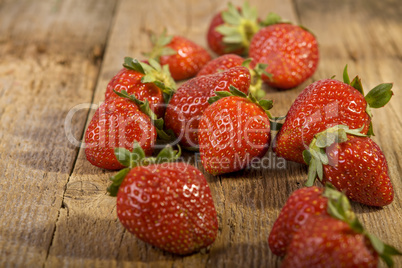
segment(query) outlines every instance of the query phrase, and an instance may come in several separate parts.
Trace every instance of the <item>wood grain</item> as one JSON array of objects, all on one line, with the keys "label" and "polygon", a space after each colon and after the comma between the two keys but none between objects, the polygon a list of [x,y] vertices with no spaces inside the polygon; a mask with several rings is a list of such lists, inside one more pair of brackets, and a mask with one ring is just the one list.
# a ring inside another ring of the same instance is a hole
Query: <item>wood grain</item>
[{"label": "wood grain", "polygon": [[[161,32],[164,27],[172,34],[184,35],[207,48],[205,34],[210,20],[216,12],[225,8],[227,1],[165,0],[137,1],[50,1],[22,1],[0,0],[0,191],[2,198],[0,205],[0,266],[97,267],[278,267],[281,260],[273,255],[268,248],[267,239],[273,223],[291,192],[302,187],[306,177],[306,166],[282,161],[268,151],[266,169],[250,169],[227,175],[215,177],[204,172],[210,186],[218,213],[219,231],[217,239],[209,249],[193,255],[182,257],[163,252],[142,242],[124,230],[116,217],[115,198],[108,196],[105,190],[113,173],[94,167],[86,160],[83,149],[77,146],[95,109],[80,109],[90,103],[96,108],[103,100],[107,83],[120,68],[125,56],[144,58],[140,53],[149,50],[148,31]],[[249,3],[258,7],[259,16],[264,17],[271,11],[279,13],[283,18],[300,23],[312,30],[318,38],[321,56],[319,68],[313,78],[293,90],[282,92],[266,87],[267,97],[275,100],[273,115],[285,115],[294,99],[309,82],[335,75],[340,79],[344,65],[349,64],[349,75],[360,74],[366,91],[381,82],[394,82],[394,98],[385,108],[374,111],[375,140],[383,150],[389,163],[390,173],[395,189],[395,202],[381,210],[357,204],[353,207],[366,227],[385,241],[402,248],[402,206],[401,195],[402,149],[401,84],[402,50],[400,46],[402,27],[402,8],[397,0],[388,0],[380,3],[373,0],[341,1],[287,0],[254,0]],[[203,171],[198,155],[187,152],[185,158]],[[75,108],[80,110],[66,123],[66,119]],[[402,258],[396,258],[396,267],[402,267]],[[65,124],[72,126],[66,134]],[[242,1],[231,1],[239,6]],[[78,141],[74,145],[68,138]]]},{"label": "wood grain", "polygon": [[[114,3],[109,1],[67,1],[0,1],[0,188],[1,201],[0,206],[0,265],[39,267],[43,266],[52,240],[55,226],[63,199],[63,193],[76,159],[78,149],[67,140],[63,126],[66,116],[71,108],[81,102],[91,103],[99,68],[99,52],[105,45],[108,28],[113,15]],[[72,136],[81,139],[87,115],[87,111],[77,113],[73,120]]]}]

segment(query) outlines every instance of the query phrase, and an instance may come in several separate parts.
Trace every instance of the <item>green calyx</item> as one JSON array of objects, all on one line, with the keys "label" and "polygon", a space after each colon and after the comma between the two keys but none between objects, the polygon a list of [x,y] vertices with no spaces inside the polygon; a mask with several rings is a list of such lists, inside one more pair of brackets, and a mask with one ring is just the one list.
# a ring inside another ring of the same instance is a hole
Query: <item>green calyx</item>
[{"label": "green calyx", "polygon": [[181,149],[178,145],[178,151],[173,150],[173,148],[169,145],[162,149],[156,157],[146,157],[144,152],[139,143],[135,141],[133,145],[133,149],[132,152],[124,148],[115,148],[114,152],[116,158],[125,168],[121,170],[115,175],[109,178],[112,182],[112,183],[107,190],[111,196],[116,196],[119,188],[124,179],[128,173],[131,169],[140,166],[145,166],[153,164],[159,164],[168,162],[172,162],[176,160],[180,157],[181,153]]},{"label": "green calyx", "polygon": [[246,94],[242,92],[235,87],[231,85],[230,86],[230,91],[217,91],[215,92],[216,96],[210,97],[208,101],[209,105],[219,100],[220,99],[227,97],[235,96],[245,98],[258,105],[263,109],[270,119],[273,118],[269,111],[273,106],[273,102],[272,100],[268,100],[262,99],[264,100],[257,100],[252,93]]},{"label": "green calyx", "polygon": [[315,135],[314,139],[312,141],[309,146],[309,149],[303,151],[303,158],[308,166],[309,164],[308,179],[305,185],[309,187],[313,185],[317,176],[321,182],[323,178],[323,165],[328,165],[329,161],[328,157],[326,153],[326,148],[335,143],[340,143],[344,142],[348,140],[347,134],[364,137],[367,136],[361,133],[364,126],[358,129],[349,129],[349,127],[344,125],[337,125]]},{"label": "green calyx", "polygon": [[157,61],[153,59],[149,59],[149,64],[144,63],[130,57],[125,57],[123,66],[128,69],[136,71],[141,73],[145,75],[141,79],[141,83],[153,83],[162,90],[164,98],[165,103],[168,103],[171,97],[176,90],[177,87],[175,82],[171,76],[168,65],[161,66]]},{"label": "green calyx", "polygon": [[242,63],[242,66],[248,68],[250,72],[251,76],[251,82],[249,90],[257,99],[261,99],[265,96],[265,92],[262,88],[263,84],[262,76],[263,74],[271,78],[272,74],[268,73],[266,70],[268,64],[259,63],[253,68],[249,67],[253,59],[249,58]]},{"label": "green calyx", "polygon": [[[382,83],[371,89],[367,95],[365,95],[365,99],[367,103],[366,110],[367,114],[372,118],[371,108],[380,108],[386,105],[390,100],[393,95],[392,89],[393,85],[392,83]],[[364,96],[364,92],[360,77],[356,76],[351,82],[347,70],[347,65],[346,65],[343,72],[343,79],[345,83],[353,87],[357,90]],[[368,136],[374,136],[373,127],[371,123],[370,124],[368,134]]]},{"label": "green calyx", "polygon": [[244,54],[247,54],[250,42],[255,33],[257,33],[261,27],[258,22],[258,16],[256,8],[250,6],[246,0],[240,10],[231,3],[228,4],[228,9],[221,13],[224,22],[225,23],[215,28],[217,32],[221,33],[223,36],[223,41],[227,48],[227,53],[240,49],[245,49]]},{"label": "green calyx", "polygon": [[145,101],[138,100],[134,95],[130,95],[126,92],[128,91],[123,90],[120,92],[113,90],[115,94],[116,94],[120,97],[128,99],[133,102],[138,106],[140,110],[150,118],[152,123],[155,127],[157,134],[159,138],[165,141],[170,141],[174,139],[174,134],[165,132],[163,129],[164,125],[164,120],[161,118],[157,118],[156,114],[153,112],[149,105],[149,103],[147,99],[145,99]]},{"label": "green calyx", "polygon": [[153,47],[151,51],[146,53],[142,54],[150,59],[154,59],[154,60],[159,62],[160,61],[160,57],[163,56],[176,55],[178,52],[172,48],[166,45],[170,44],[173,38],[173,35],[168,35],[166,29],[164,29],[162,33],[159,36],[152,32],[150,34],[150,40]]},{"label": "green calyx", "polygon": [[367,237],[374,249],[379,255],[388,267],[393,267],[394,263],[392,259],[392,255],[402,255],[402,253],[392,246],[388,245],[384,243],[374,235],[368,233],[365,229],[352,210],[348,199],[345,194],[340,192],[336,190],[334,186],[329,183],[326,183],[325,188],[323,195],[324,197],[328,198],[328,206],[327,210],[328,214],[334,218],[342,221],[348,224],[352,230]]}]

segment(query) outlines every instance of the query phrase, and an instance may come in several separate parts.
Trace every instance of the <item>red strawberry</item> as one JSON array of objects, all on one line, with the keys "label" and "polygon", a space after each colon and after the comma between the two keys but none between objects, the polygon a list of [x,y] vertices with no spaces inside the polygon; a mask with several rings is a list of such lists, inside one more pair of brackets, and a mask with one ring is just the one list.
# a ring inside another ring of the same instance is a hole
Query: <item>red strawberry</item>
[{"label": "red strawberry", "polygon": [[327,184],[324,192],[316,187],[312,187],[298,190],[293,193],[281,211],[279,216],[274,225],[269,237],[269,245],[274,254],[286,255],[281,267],[376,267],[379,255],[391,267],[393,263],[391,255],[402,255],[398,250],[382,242],[375,236],[366,231],[353,212],[346,196],[342,193],[334,189],[332,185]]},{"label": "red strawberry", "polygon": [[306,186],[311,186],[317,176],[323,183],[330,182],[339,190],[344,192],[350,199],[367,205],[376,206],[384,206],[390,204],[393,200],[394,193],[392,184],[388,174],[388,168],[386,160],[380,148],[374,141],[367,137],[356,137],[352,135],[361,135],[358,130],[351,130],[345,126],[336,126],[316,135],[309,147],[309,150],[304,153],[306,161],[309,165],[309,179]]},{"label": "red strawberry", "polygon": [[236,8],[230,2],[228,5],[228,10],[220,12],[213,17],[208,30],[207,37],[207,41],[209,46],[216,54],[221,55],[228,53],[232,53],[240,55],[243,54],[247,54],[250,41],[253,36],[260,28],[258,21],[257,12],[255,8],[251,8],[247,2],[244,2],[243,8]]},{"label": "red strawberry", "polygon": [[265,72],[266,64],[258,64],[253,68],[250,67],[251,59],[245,59],[237,55],[233,54],[226,54],[214,59],[207,63],[200,71],[196,76],[199,76],[217,73],[237,66],[243,66],[248,68],[250,72],[251,78],[251,82],[249,92],[253,94],[258,100],[264,97],[266,93],[262,88],[262,81],[261,77],[263,73],[269,76],[271,75]]},{"label": "red strawberry", "polygon": [[168,36],[164,31],[160,37],[152,36],[151,40],[153,44],[153,50],[149,53],[144,53],[150,58],[159,61],[161,65],[168,65],[172,77],[176,80],[181,80],[190,78],[195,76],[204,65],[211,60],[211,57],[207,50],[190,40],[181,36]]},{"label": "red strawberry", "polygon": [[277,155],[289,160],[301,163],[305,163],[302,156],[303,151],[308,148],[314,136],[330,127],[337,125],[345,125],[352,129],[363,127],[362,133],[372,135],[371,118],[370,108],[379,108],[385,105],[389,101],[393,94],[391,90],[393,84],[381,84],[372,89],[364,98],[363,91],[360,79],[357,76],[351,83],[347,74],[347,70],[345,67],[344,74],[344,82],[332,79],[320,80],[306,87],[300,95],[295,100],[288,112],[284,123],[276,137],[276,141],[274,144],[274,150]]},{"label": "red strawberry", "polygon": [[208,183],[202,173],[193,166],[185,163],[160,163],[168,158],[178,158],[169,146],[160,152],[156,159],[149,159],[150,163],[155,163],[147,166],[138,166],[139,163],[147,163],[147,159],[141,158],[145,155],[137,144],[131,153],[123,150],[117,153],[117,157],[124,155],[123,159],[138,159],[133,163],[127,163],[134,168],[123,170],[116,176],[112,178],[113,183],[109,190],[114,195],[118,186],[117,201],[117,215],[123,226],[141,240],[166,251],[177,254],[190,254],[210,245],[216,238],[218,227],[217,215]]},{"label": "red strawberry", "polygon": [[295,234],[292,241],[289,246],[287,254],[281,266],[282,268],[315,267],[331,267],[335,268],[342,267],[377,267],[378,261],[378,254],[370,243],[369,239],[362,234],[355,232],[347,223],[328,216],[309,217],[299,232]]},{"label": "red strawberry", "polygon": [[250,74],[247,68],[243,67],[235,67],[225,71],[215,74],[193,78],[182,85],[178,89],[171,99],[165,115],[165,125],[167,129],[172,129],[182,145],[188,148],[198,148],[198,126],[200,117],[204,111],[209,105],[208,100],[210,97],[215,96],[215,91],[229,91],[229,86],[232,85],[236,87],[243,92],[247,92],[250,85]]},{"label": "red strawberry", "polygon": [[114,91],[120,92],[124,90],[129,94],[135,96],[138,100],[143,101],[148,100],[151,108],[158,117],[162,117],[164,113],[164,105],[173,93],[176,87],[175,83],[171,77],[167,68],[162,68],[157,62],[150,60],[151,65],[144,62],[139,62],[138,60],[127,57],[125,59],[124,68],[117,73],[108,84],[105,95],[105,99],[114,98],[118,98]]},{"label": "red strawberry", "polygon": [[327,207],[328,199],[323,194],[324,189],[313,186],[311,187],[304,188],[294,191],[286,202],[273,226],[268,239],[270,249],[275,254],[281,256],[285,255],[288,247],[294,235],[304,224],[310,216],[315,215],[327,214]]},{"label": "red strawberry", "polygon": [[235,54],[225,54],[208,62],[198,73],[197,76],[199,76],[213,74],[238,66],[242,66],[242,65],[245,60],[245,59]]},{"label": "red strawberry", "polygon": [[270,126],[268,109],[272,108],[272,101],[264,100],[258,101],[251,95],[247,96],[242,92],[231,86],[231,92],[216,92],[217,96],[210,98],[211,105],[204,111],[199,124],[199,144],[201,160],[204,167],[207,172],[215,175],[237,171],[245,168],[253,161],[264,156],[268,149],[270,141]]},{"label": "red strawberry", "polygon": [[249,49],[249,56],[253,59],[255,63],[264,63],[269,66],[265,70],[273,76],[271,77],[263,76],[264,81],[271,86],[280,89],[287,89],[295,87],[300,84],[313,75],[317,67],[319,58],[319,54],[317,41],[312,33],[301,27],[287,23],[276,23],[263,28],[254,35],[251,41]]},{"label": "red strawberry", "polygon": [[114,155],[114,147],[122,147],[128,149],[132,148],[134,140],[139,141],[144,150],[147,155],[151,155],[156,139],[156,130],[148,116],[142,112],[136,104],[127,99],[118,97],[120,98],[112,98],[102,103],[95,113],[86,131],[85,138],[86,147],[85,150],[86,156],[89,162],[94,165],[101,168],[115,170],[123,168]]}]

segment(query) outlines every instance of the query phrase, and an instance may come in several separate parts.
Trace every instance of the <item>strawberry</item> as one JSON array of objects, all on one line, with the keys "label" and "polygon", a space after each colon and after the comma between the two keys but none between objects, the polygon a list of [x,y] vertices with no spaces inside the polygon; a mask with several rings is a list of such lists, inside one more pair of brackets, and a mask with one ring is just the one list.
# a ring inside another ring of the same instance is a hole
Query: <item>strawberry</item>
[{"label": "strawberry", "polygon": [[281,22],[279,16],[269,22],[267,26],[258,31],[253,37],[250,43],[249,50],[249,57],[253,58],[255,63],[264,63],[268,65],[266,72],[272,74],[272,77],[262,76],[263,80],[270,86],[280,89],[289,89],[297,86],[313,75],[317,67],[319,58],[319,53],[317,41],[314,35],[307,30],[299,26]]},{"label": "strawberry", "polygon": [[182,80],[194,77],[205,64],[211,60],[211,57],[207,50],[190,40],[181,36],[175,36],[167,35],[165,30],[159,38],[154,35],[151,35],[151,41],[153,45],[153,50],[149,53],[145,53],[145,55],[154,60],[159,61],[161,65],[168,65],[171,74],[174,80]]},{"label": "strawberry", "polygon": [[350,199],[367,205],[376,206],[384,206],[390,204],[393,200],[394,193],[392,184],[388,174],[388,166],[384,155],[378,145],[371,139],[361,134],[360,129],[356,130],[351,130],[346,126],[339,125],[328,129],[316,135],[309,147],[304,153],[306,163],[309,164],[309,178],[306,185],[311,186],[314,182],[317,176],[322,183],[331,182],[338,190],[343,191]]},{"label": "strawberry", "polygon": [[205,65],[203,67],[198,73],[197,76],[199,76],[213,74],[232,68],[232,67],[241,66],[245,60],[244,58],[235,54],[226,54],[221,56],[220,56],[210,61]]},{"label": "strawberry", "polygon": [[243,67],[235,67],[222,72],[204,76],[196,77],[181,85],[173,96],[165,113],[165,125],[167,129],[171,129],[179,139],[180,143],[188,149],[198,149],[198,126],[200,117],[204,111],[209,106],[208,99],[215,95],[215,91],[229,91],[229,86],[233,85],[243,92],[247,92],[250,85],[250,74],[247,68]]},{"label": "strawberry", "polygon": [[163,68],[156,62],[150,59],[150,65],[144,62],[139,62],[138,60],[126,57],[123,64],[124,68],[119,71],[111,80],[108,84],[105,95],[105,99],[114,98],[118,98],[114,91],[120,92],[124,90],[130,94],[135,96],[138,100],[143,101],[148,100],[153,111],[158,117],[162,117],[164,113],[164,104],[167,103],[170,97],[173,93],[176,87],[175,83],[170,75],[168,68]]},{"label": "strawberry", "polygon": [[273,149],[277,155],[291,161],[305,163],[302,154],[311,142],[315,135],[335,125],[345,125],[352,129],[364,128],[360,131],[364,134],[373,135],[371,120],[371,108],[379,108],[388,103],[392,96],[392,84],[381,84],[372,89],[365,97],[360,78],[357,76],[350,82],[347,72],[347,67],[344,68],[344,82],[332,79],[326,79],[317,81],[306,87],[296,99],[290,108],[288,112],[284,123],[276,137]]},{"label": "strawberry", "polygon": [[333,218],[329,216],[316,216],[308,219],[299,232],[295,234],[289,247],[288,252],[281,266],[282,268],[313,267],[331,267],[335,268],[342,267],[377,267],[378,261],[378,254],[365,236],[352,230],[348,224],[342,221]]},{"label": "strawberry", "polygon": [[257,99],[261,99],[265,96],[265,92],[262,88],[262,81],[261,77],[263,73],[268,76],[271,74],[266,73],[265,70],[267,66],[266,64],[258,64],[253,68],[250,67],[251,59],[245,59],[235,54],[226,54],[214,59],[207,63],[199,72],[196,76],[199,76],[217,73],[237,66],[243,66],[248,68],[251,75],[251,84],[249,90]]},{"label": "strawberry", "polygon": [[132,148],[134,140],[140,141],[140,143],[147,155],[151,155],[156,139],[156,130],[151,121],[150,117],[143,113],[135,103],[125,98],[117,98],[111,98],[100,105],[90,122],[86,131],[85,138],[85,142],[86,146],[85,150],[86,156],[89,162],[94,165],[101,168],[115,170],[123,168],[114,155],[114,147]]},{"label": "strawberry", "polygon": [[116,157],[129,167],[119,172],[116,176],[112,177],[113,184],[108,189],[112,196],[117,193],[117,214],[120,221],[126,229],[140,239],[163,250],[180,255],[190,254],[210,245],[215,240],[218,229],[217,215],[208,183],[202,173],[193,166],[185,163],[162,162],[169,161],[179,158],[180,154],[173,151],[170,146],[162,150],[156,158],[144,158],[144,153],[139,145],[135,144],[132,153],[124,149],[116,149]]},{"label": "strawberry", "polygon": [[293,192],[286,202],[273,226],[268,239],[269,247],[273,253],[280,256],[284,256],[290,243],[292,240],[293,236],[304,224],[310,216],[315,215],[327,214],[327,207],[328,199],[323,195],[324,189],[314,186],[299,189]]},{"label": "strawberry", "polygon": [[382,242],[375,236],[367,232],[354,213],[346,196],[327,183],[325,189],[314,187],[299,189],[292,193],[274,224],[269,237],[269,245],[273,253],[280,255],[286,255],[281,267],[376,267],[379,255],[389,266],[393,265],[392,255],[402,255],[398,250]]},{"label": "strawberry", "polygon": [[270,124],[269,119],[270,115],[268,111],[272,106],[272,101],[265,100],[257,101],[251,94],[247,95],[231,86],[229,92],[224,91],[216,92],[216,96],[210,98],[209,102],[212,103],[204,112],[199,123],[199,144],[201,161],[206,171],[214,175],[232,172],[243,169],[255,160],[264,156],[268,149],[270,141]]},{"label": "strawberry", "polygon": [[257,12],[255,8],[251,8],[247,2],[244,2],[244,4],[241,8],[233,6],[230,2],[227,10],[217,13],[212,19],[210,23],[207,35],[207,42],[212,51],[219,55],[230,53],[241,55],[243,54],[247,54],[250,41],[253,36],[260,28],[258,20]]}]

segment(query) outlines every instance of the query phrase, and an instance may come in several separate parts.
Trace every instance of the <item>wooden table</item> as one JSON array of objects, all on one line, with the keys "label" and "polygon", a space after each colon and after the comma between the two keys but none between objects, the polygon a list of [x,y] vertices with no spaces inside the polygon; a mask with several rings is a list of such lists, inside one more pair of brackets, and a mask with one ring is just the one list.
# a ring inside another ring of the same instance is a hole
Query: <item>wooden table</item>
[{"label": "wooden table", "polygon": [[[211,188],[219,217],[219,234],[211,249],[185,257],[179,257],[161,251],[144,243],[125,231],[116,216],[115,198],[107,195],[108,178],[113,173],[94,167],[86,161],[84,151],[79,146],[87,124],[94,111],[88,107],[92,102],[95,108],[103,99],[107,82],[120,69],[124,56],[140,57],[149,48],[148,29],[160,32],[165,26],[169,33],[183,35],[206,47],[206,30],[211,17],[226,6],[225,1],[174,0],[122,1],[98,0],[94,1],[72,0],[0,0],[0,257],[0,266],[21,267],[82,267],[278,267],[281,260],[273,255],[268,248],[267,238],[273,223],[290,193],[303,186],[307,174],[305,166],[288,162],[285,169],[278,168],[277,163],[264,170],[247,170],[224,176],[206,176]],[[359,74],[366,90],[382,82],[394,82],[394,97],[385,108],[374,111],[375,140],[382,148],[389,164],[389,173],[395,188],[395,200],[390,206],[378,209],[354,203],[353,208],[367,228],[386,242],[402,249],[402,184],[400,174],[402,170],[402,88],[402,6],[399,0],[378,1],[374,0],[336,1],[304,0],[250,0],[263,18],[272,10],[285,18],[302,24],[312,30],[319,40],[321,57],[319,67],[313,78],[297,88],[283,92],[267,88],[267,97],[275,100],[274,115],[284,115],[295,98],[308,83],[335,75],[341,80],[343,67],[348,63],[350,75]],[[402,257],[396,258],[396,267],[402,267]],[[190,152],[186,157],[194,157]]]}]

